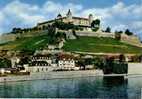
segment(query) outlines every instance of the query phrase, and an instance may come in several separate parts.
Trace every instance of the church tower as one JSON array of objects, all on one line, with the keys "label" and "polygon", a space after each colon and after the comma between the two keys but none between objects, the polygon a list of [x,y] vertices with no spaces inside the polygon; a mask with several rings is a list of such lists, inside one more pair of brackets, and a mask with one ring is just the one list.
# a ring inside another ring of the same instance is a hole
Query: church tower
[{"label": "church tower", "polygon": [[89,23],[90,26],[93,20],[93,15],[91,14],[89,14],[89,19],[88,17]]},{"label": "church tower", "polygon": [[70,9],[69,10],[66,16],[67,16],[67,19],[70,23],[72,20],[72,13]]}]

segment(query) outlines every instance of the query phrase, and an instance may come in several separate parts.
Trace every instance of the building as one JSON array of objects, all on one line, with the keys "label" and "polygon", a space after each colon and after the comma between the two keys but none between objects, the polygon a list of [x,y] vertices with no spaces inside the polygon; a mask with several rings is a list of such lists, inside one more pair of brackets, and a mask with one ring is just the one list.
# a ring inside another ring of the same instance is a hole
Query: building
[{"label": "building", "polygon": [[58,57],[58,69],[67,70],[75,70],[76,69],[75,64],[75,57],[73,55],[65,54],[59,54]]},{"label": "building", "polygon": [[31,60],[32,62],[37,61],[42,61],[46,62],[51,65],[52,63],[51,55],[49,54],[44,55],[38,54],[33,56],[32,55]]},{"label": "building", "polygon": [[17,67],[18,63],[20,62],[20,58],[18,57],[13,57],[12,56],[11,61],[12,68]]},{"label": "building", "polygon": [[94,19],[93,20],[93,15],[91,14],[88,15],[88,18],[78,17],[73,16],[73,15],[70,9],[69,8],[68,14],[67,12],[66,16],[63,16],[60,14],[59,13],[55,19],[40,23],[37,24],[37,27],[41,29],[42,29],[48,26],[53,24],[55,21],[56,20],[63,21],[61,22],[67,23],[71,23],[77,26],[81,27],[85,30],[91,30],[91,24]]},{"label": "building", "polygon": [[46,72],[53,71],[53,70],[55,66],[55,65],[52,60],[51,57],[51,55],[49,54],[44,55],[38,54],[31,57],[31,62],[29,62],[29,64],[24,66],[26,71],[29,72],[33,72],[31,73],[38,72]]},{"label": "building", "polygon": [[28,65],[30,66],[24,66],[26,71],[32,73],[39,72],[43,72],[41,73],[46,72],[53,71],[53,67],[45,61],[33,61]]}]

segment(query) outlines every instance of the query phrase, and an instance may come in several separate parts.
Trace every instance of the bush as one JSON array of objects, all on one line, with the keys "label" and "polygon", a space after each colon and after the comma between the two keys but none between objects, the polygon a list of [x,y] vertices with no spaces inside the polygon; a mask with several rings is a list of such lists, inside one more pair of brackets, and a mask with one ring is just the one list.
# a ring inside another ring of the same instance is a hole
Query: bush
[{"label": "bush", "polygon": [[100,25],[100,21],[101,20],[97,19],[95,20],[91,23],[91,27],[94,28],[98,27],[99,29]]},{"label": "bush", "polygon": [[106,32],[111,33],[111,28],[109,27],[107,27],[105,31]]},{"label": "bush", "polygon": [[107,58],[106,63],[103,69],[104,73],[105,74],[109,74],[113,73],[118,74],[126,74],[128,71],[128,64],[125,62],[120,62],[122,61],[118,62],[114,61],[114,59],[112,58],[109,59],[108,60]]},{"label": "bush", "polygon": [[99,27],[95,27],[97,28],[92,28],[92,31],[96,32],[97,30],[98,32]]},{"label": "bush", "polygon": [[0,60],[0,68],[10,68],[11,66],[11,61],[5,58],[1,59]]},{"label": "bush", "polygon": [[93,61],[96,68],[99,69],[103,69],[104,67],[104,59],[101,58],[101,57],[97,57],[93,59],[95,60]]},{"label": "bush", "polygon": [[128,73],[128,64],[124,62],[117,62],[115,63],[114,63],[112,68],[112,72],[118,74],[124,74]]},{"label": "bush", "polygon": [[125,34],[131,36],[129,35],[133,35],[133,33],[128,30],[130,29],[126,29]]}]

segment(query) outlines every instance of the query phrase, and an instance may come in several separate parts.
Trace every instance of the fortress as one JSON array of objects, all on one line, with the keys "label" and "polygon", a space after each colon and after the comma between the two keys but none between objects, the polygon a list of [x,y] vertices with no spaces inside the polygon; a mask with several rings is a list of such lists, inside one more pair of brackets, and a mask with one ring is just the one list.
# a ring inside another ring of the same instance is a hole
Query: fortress
[{"label": "fortress", "polygon": [[[38,23],[35,27],[24,29],[20,29],[20,33],[19,31],[16,33],[12,33],[12,32],[8,34],[1,35],[0,37],[0,41],[4,43],[4,42],[13,41],[18,37],[19,37],[19,35],[23,37],[32,37],[33,35],[36,36],[42,35],[46,33],[47,32],[47,28],[48,26],[53,24],[54,23],[56,22],[54,21],[60,21],[64,23],[74,24],[73,25],[83,28],[81,29],[83,30],[75,30],[77,35],[79,36],[83,36],[100,37],[106,37],[115,38],[115,34],[114,32],[108,33],[101,30],[99,26],[98,25],[99,29],[98,30],[94,32],[92,29],[91,24],[94,20],[95,19],[91,13],[90,15],[89,13],[88,18],[81,17],[77,17],[73,16],[71,11],[69,8],[69,10],[65,16],[63,16],[60,14],[58,14],[56,18],[51,20],[46,21],[41,23]],[[124,42],[135,46],[142,47],[142,44],[138,36],[134,35],[131,35],[129,36],[124,33],[122,33],[121,36],[121,42]],[[57,31],[55,32],[64,32],[68,35],[66,36],[71,36],[68,38],[73,38],[72,31],[73,30],[61,30],[56,28]]]},{"label": "fortress", "polygon": [[71,23],[72,24],[83,28],[83,30],[90,31],[91,31],[91,24],[94,19],[93,20],[93,15],[91,14],[88,15],[88,18],[78,17],[73,16],[71,11],[69,8],[69,10],[66,15],[67,16],[63,16],[59,13],[55,19],[54,20],[50,20],[45,22],[39,23],[38,22],[37,27],[43,29],[43,28],[49,26],[47,25],[52,25],[55,21],[55,20],[64,22],[65,23]]}]

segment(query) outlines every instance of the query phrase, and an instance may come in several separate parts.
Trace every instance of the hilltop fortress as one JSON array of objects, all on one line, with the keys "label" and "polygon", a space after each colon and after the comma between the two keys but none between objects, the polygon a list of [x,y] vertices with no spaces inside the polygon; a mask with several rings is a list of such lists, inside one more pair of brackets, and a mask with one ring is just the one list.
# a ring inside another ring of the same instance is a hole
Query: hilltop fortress
[{"label": "hilltop fortress", "polygon": [[[67,16],[63,16],[59,13],[55,19],[47,21],[40,23],[38,23],[36,27],[40,29],[43,29],[48,26],[53,24],[56,21],[60,21],[66,23],[72,24],[81,28],[83,29],[81,30],[76,30],[77,35],[82,36],[88,36],[103,37],[108,37],[115,38],[116,34],[115,36],[115,33],[111,32],[112,33],[103,32],[100,27],[101,26],[97,26],[99,27],[97,31],[94,32],[92,29],[91,25],[94,20],[94,18],[92,14],[90,14],[89,13],[88,18],[80,17],[73,16],[73,15],[70,9],[69,10],[66,15]],[[121,36],[121,41],[129,44],[137,46],[142,47],[142,45],[138,36],[134,35],[129,36],[124,33],[122,33]],[[66,32],[67,35],[70,35],[71,34],[70,31],[60,30],[58,28],[58,31],[62,32]]]},{"label": "hilltop fortress", "polygon": [[[47,31],[48,29],[47,27],[52,25],[53,24],[58,21],[63,23],[70,24],[71,24],[80,28],[81,29],[75,30],[75,31],[78,36],[84,36],[101,37],[107,37],[114,38],[116,37],[116,33],[112,32],[111,33],[105,32],[102,30],[101,30],[100,26],[96,26],[98,27],[98,29],[97,31],[93,31],[91,26],[93,21],[95,21],[95,19],[91,13],[90,15],[89,13],[88,18],[80,17],[73,16],[73,15],[70,9],[69,10],[65,16],[63,16],[59,13],[55,19],[49,20],[44,22],[38,23],[35,27],[31,28],[21,29],[22,28],[13,29],[13,31],[11,33],[2,35],[1,37],[0,35],[0,41],[3,42],[14,41],[17,37],[21,36],[19,37],[28,37],[42,35],[46,33],[43,31]],[[138,36],[134,35],[129,35],[129,36],[124,33],[121,33],[121,37],[120,39],[121,41],[135,46],[142,47],[141,41],[140,40]],[[56,27],[56,32],[65,32],[68,37],[70,38],[74,37],[71,35],[73,34],[71,29],[69,30],[64,30],[57,28]],[[67,25],[63,26],[66,27],[66,26]],[[12,33],[15,32],[17,33]]]},{"label": "hilltop fortress", "polygon": [[70,8],[67,14],[65,15],[67,16],[63,16],[59,13],[55,19],[54,20],[50,20],[45,22],[39,23],[37,25],[38,28],[42,28],[43,30],[43,28],[49,26],[47,25],[51,25],[56,21],[60,21],[65,23],[69,23],[80,27],[85,31],[91,31],[91,24],[93,20],[93,15],[91,14],[88,15],[88,18],[78,17],[73,16],[71,11]]}]

